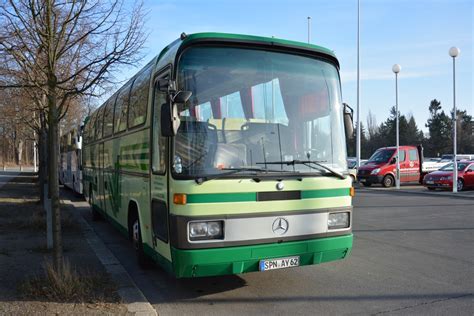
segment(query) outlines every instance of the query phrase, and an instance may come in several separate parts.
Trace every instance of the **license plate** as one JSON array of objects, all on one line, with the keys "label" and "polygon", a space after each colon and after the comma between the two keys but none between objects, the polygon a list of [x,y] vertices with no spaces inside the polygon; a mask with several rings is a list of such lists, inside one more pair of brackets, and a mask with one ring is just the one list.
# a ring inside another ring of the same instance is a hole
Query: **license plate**
[{"label": "license plate", "polygon": [[286,268],[295,267],[300,265],[300,258],[299,256],[295,256],[293,257],[279,258],[273,259],[261,260],[260,263],[260,271],[264,271],[271,270]]},{"label": "license plate", "polygon": [[360,182],[366,182],[366,179],[360,179]]},{"label": "license plate", "polygon": [[434,184],[434,181],[426,181],[427,184]]}]

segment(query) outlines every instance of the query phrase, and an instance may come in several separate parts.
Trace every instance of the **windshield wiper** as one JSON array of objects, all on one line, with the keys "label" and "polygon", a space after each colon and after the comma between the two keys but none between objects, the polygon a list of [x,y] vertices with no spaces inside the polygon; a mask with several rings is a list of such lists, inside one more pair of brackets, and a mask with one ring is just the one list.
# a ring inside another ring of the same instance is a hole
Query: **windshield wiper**
[{"label": "windshield wiper", "polygon": [[[332,175],[336,176],[341,179],[346,179],[346,176],[336,171],[329,167],[328,167],[321,163],[324,161],[304,160],[292,160],[290,161],[284,161],[262,162],[257,162],[256,164],[266,164],[287,165],[291,166],[290,165],[294,166],[299,164],[307,166],[313,169],[317,169],[318,170],[323,169],[330,172]],[[320,168],[317,168],[312,165],[315,165]]]},{"label": "windshield wiper", "polygon": [[[195,181],[198,184],[202,184],[203,182],[216,179],[230,175],[242,172],[264,172],[262,173],[269,172],[275,172],[279,173],[284,172],[288,172],[290,171],[275,170],[258,168],[246,167],[243,167],[239,168],[224,168],[220,170],[226,170],[227,172],[206,176],[196,178]],[[256,182],[258,182],[261,180],[257,177],[253,178]]]}]

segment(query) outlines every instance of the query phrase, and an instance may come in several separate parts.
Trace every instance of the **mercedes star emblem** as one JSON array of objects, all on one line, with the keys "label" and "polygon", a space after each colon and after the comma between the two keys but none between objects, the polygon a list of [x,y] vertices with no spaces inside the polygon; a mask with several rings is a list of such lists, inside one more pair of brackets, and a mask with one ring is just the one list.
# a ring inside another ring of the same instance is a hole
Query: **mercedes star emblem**
[{"label": "mercedes star emblem", "polygon": [[273,222],[272,229],[274,233],[278,235],[282,235],[286,233],[288,231],[289,225],[288,221],[286,219],[279,217],[281,218],[278,218]]}]

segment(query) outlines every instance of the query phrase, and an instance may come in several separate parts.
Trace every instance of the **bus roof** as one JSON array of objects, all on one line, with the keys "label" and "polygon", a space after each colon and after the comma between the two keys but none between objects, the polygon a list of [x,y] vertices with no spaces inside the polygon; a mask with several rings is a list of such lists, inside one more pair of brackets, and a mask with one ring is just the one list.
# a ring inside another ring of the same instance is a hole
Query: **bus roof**
[{"label": "bus roof", "polygon": [[270,37],[266,37],[250,35],[223,33],[211,32],[207,32],[205,33],[185,34],[183,33],[181,37],[163,49],[158,58],[158,64],[166,64],[172,62],[170,59],[174,57],[187,47],[197,43],[247,44],[265,47],[283,48],[298,52],[322,56],[327,58],[334,62],[339,69],[339,63],[333,51],[320,46],[307,43],[300,42]]}]

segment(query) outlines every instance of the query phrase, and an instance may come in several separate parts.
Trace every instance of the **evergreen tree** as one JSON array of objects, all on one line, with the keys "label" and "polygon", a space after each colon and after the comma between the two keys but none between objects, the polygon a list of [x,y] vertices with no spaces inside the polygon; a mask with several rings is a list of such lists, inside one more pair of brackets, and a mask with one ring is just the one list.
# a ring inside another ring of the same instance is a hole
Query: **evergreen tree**
[{"label": "evergreen tree", "polygon": [[406,134],[406,144],[415,145],[422,144],[424,137],[423,133],[422,131],[418,129],[416,122],[413,116],[411,115],[408,121],[407,129]]},{"label": "evergreen tree", "polygon": [[472,122],[472,116],[467,114],[466,110],[463,111],[457,110],[457,138],[458,154],[474,154],[474,134]]},{"label": "evergreen tree", "polygon": [[[356,144],[357,126],[354,131],[354,135],[356,136],[351,139],[351,140],[347,142],[347,153],[348,157],[356,157]],[[366,147],[368,142],[365,129],[362,122],[361,121],[360,127],[361,125],[361,158],[367,157]]]},{"label": "evergreen tree", "polygon": [[425,126],[429,129],[429,138],[425,142],[425,156],[435,156],[437,157],[443,154],[452,152],[452,121],[450,117],[441,109],[441,103],[435,99],[430,102],[429,110],[430,112],[430,117],[427,122]]}]

